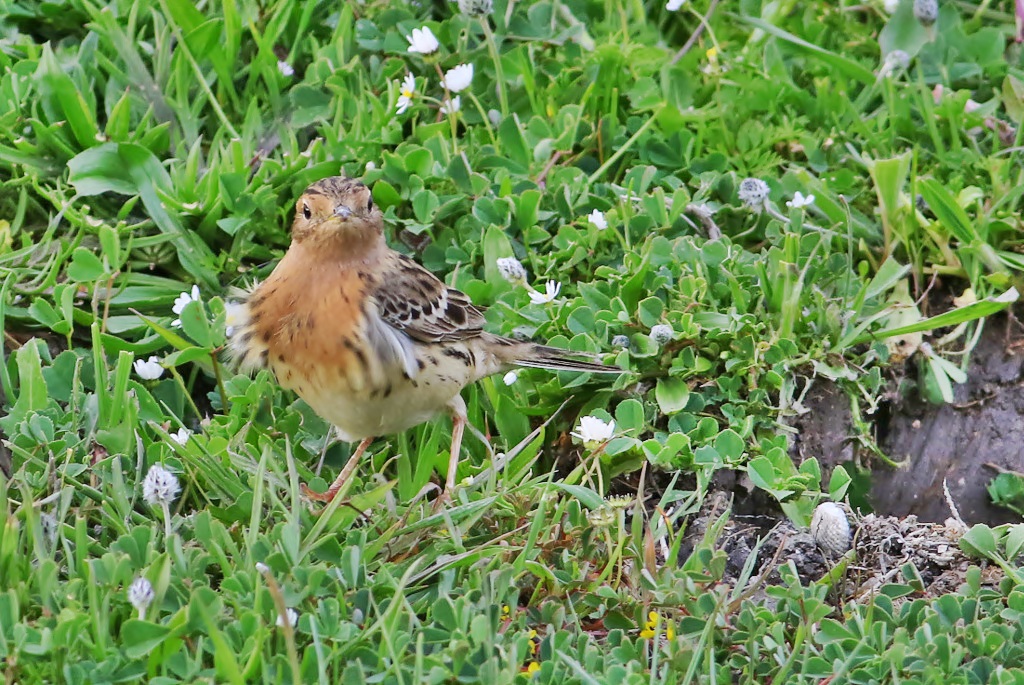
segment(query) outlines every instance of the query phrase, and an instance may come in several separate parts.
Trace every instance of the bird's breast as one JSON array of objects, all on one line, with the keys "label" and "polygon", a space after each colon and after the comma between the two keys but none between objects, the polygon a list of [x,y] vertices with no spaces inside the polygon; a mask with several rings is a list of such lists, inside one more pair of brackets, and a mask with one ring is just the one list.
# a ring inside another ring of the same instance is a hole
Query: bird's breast
[{"label": "bird's breast", "polygon": [[282,386],[304,395],[307,388],[315,385],[343,383],[353,390],[366,385],[374,363],[367,351],[365,305],[370,285],[367,275],[355,269],[308,264],[293,258],[291,250],[266,281],[258,286],[242,306],[239,325],[233,327],[230,345],[244,368],[268,368],[274,372]]}]

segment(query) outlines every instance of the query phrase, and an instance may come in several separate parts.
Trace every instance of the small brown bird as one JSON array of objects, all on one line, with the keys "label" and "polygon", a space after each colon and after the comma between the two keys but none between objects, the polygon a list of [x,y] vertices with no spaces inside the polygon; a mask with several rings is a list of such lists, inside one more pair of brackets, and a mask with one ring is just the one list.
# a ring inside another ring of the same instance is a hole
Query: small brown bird
[{"label": "small brown bird", "polygon": [[336,427],[342,439],[361,442],[326,494],[306,493],[315,499],[328,502],[341,490],[373,438],[402,431],[426,421],[447,408],[454,424],[444,497],[453,490],[462,437],[466,422],[466,406],[460,395],[461,388],[484,377],[518,366],[585,372],[618,373],[620,369],[568,358],[572,352],[490,334],[483,330],[484,316],[463,293],[448,286],[412,259],[387,247],[383,234],[383,216],[363,182],[333,176],[310,185],[297,203],[290,248],[268,278],[229,310],[229,351],[245,371],[269,368],[283,387],[295,391],[313,410]]}]

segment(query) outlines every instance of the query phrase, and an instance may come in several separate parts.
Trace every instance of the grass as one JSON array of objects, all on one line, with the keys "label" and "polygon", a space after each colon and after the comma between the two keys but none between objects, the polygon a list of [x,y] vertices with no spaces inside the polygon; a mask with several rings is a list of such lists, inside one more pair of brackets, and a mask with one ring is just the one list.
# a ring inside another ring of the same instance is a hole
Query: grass
[{"label": "grass", "polygon": [[[1019,527],[971,530],[964,548],[1004,571],[995,587],[973,568],[955,594],[926,598],[906,568],[868,601],[843,601],[832,576],[804,584],[786,563],[761,602],[752,565],[736,585],[725,583],[720,521],[683,554],[683,535],[720,469],[739,470],[797,525],[806,526],[818,502],[846,497],[856,464],[824,475],[814,455],[793,456],[788,425],[811,383],[836,383],[852,399],[863,457],[884,456],[870,435],[870,419],[905,364],[917,401],[949,402],[986,320],[1014,303],[1022,272],[1020,128],[1024,75],[1009,4],[942,3],[935,24],[921,24],[908,0],[889,13],[881,4],[688,2],[675,12],[656,1],[496,2],[491,13],[463,15],[455,3],[183,2],[179,1],[0,0],[0,301],[2,429],[12,475],[0,478],[0,656],[5,682],[644,683],[741,682],[1024,683]],[[241,377],[219,361],[231,291],[266,276],[286,247],[293,202],[308,183],[338,172],[363,178],[386,213],[389,241],[486,306],[489,329],[601,354],[624,371],[615,381],[525,369],[512,384],[493,378],[465,391],[471,422],[489,437],[490,448],[468,437],[453,506],[432,514],[427,497],[445,466],[450,426],[443,420],[376,441],[346,496],[317,514],[300,495],[300,482],[323,487],[352,449],[329,440],[329,426],[267,376]],[[475,66],[457,113],[443,115],[440,76],[460,63]],[[543,304],[500,275],[497,259],[520,259],[533,289],[561,283],[558,295]],[[156,463],[176,474],[182,490],[152,507],[142,482]],[[612,439],[582,442],[570,435],[587,415],[616,423]],[[441,46],[429,56],[409,52],[406,35],[427,25]],[[1021,486],[1003,473],[993,494],[1017,507]],[[158,379],[141,377],[134,364],[154,356],[164,369]],[[417,83],[408,110],[395,114],[405,75]],[[748,193],[747,177],[764,181],[767,197]],[[314,473],[325,449],[328,472]]]}]

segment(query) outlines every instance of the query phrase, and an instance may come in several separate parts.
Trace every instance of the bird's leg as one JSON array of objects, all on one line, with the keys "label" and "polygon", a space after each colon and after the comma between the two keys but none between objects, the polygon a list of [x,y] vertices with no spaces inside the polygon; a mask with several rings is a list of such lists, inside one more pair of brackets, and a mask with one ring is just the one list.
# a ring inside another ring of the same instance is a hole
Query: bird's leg
[{"label": "bird's leg", "polygon": [[452,420],[452,437],[448,469],[446,478],[445,489],[435,502],[435,510],[447,501],[451,501],[456,483],[457,468],[460,456],[461,446],[465,428],[468,422],[466,414],[466,406],[461,396],[457,395],[448,405]]},{"label": "bird's leg", "polygon": [[302,488],[305,495],[311,499],[322,502],[331,502],[340,490],[341,490],[356,468],[366,450],[373,441],[373,437],[368,437],[361,441],[338,476],[333,482],[325,493],[316,493],[310,490],[304,485]]},{"label": "bird's leg", "polygon": [[318,463],[314,472],[317,477],[319,477],[322,470],[328,448],[333,444],[333,439],[336,435],[336,430],[332,425],[328,430]]},{"label": "bird's leg", "polygon": [[446,492],[450,493],[454,491],[457,471],[461,448],[461,444],[467,420],[464,416],[453,414],[453,423],[451,449],[445,488]]}]

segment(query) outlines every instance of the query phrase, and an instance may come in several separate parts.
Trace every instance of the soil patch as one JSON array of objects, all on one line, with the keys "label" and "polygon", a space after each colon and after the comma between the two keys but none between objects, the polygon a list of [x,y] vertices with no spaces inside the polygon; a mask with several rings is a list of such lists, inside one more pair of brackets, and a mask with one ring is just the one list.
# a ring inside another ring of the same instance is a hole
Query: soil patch
[{"label": "soil patch", "polygon": [[[963,520],[968,524],[981,523],[992,525],[1020,520],[1013,512],[993,505],[986,488],[1000,468],[1024,472],[1024,337],[1016,320],[1001,316],[990,319],[970,357],[967,382],[954,387],[954,403],[937,405],[927,402],[916,392],[890,401],[876,415],[863,418],[874,422],[875,436],[883,452],[904,466],[896,469],[872,459],[865,449],[860,451],[861,462],[871,465],[869,503],[877,514],[901,517],[911,515],[924,522],[943,522],[952,514],[943,495],[944,480]],[[793,445],[798,458],[818,457],[827,475],[837,465],[853,461],[857,447],[847,396],[839,388],[819,378],[809,390],[802,404],[809,410],[792,422],[799,433]],[[908,360],[906,374],[915,376],[918,360]]]}]

